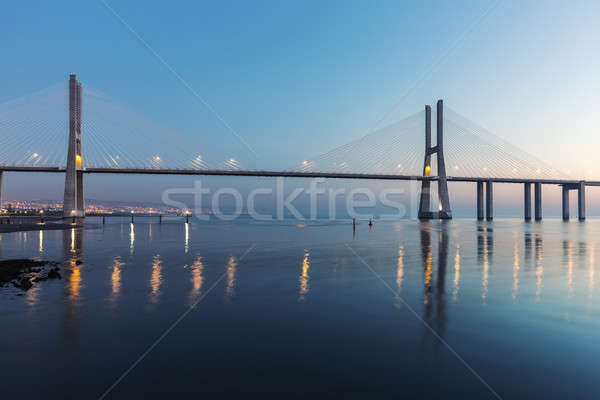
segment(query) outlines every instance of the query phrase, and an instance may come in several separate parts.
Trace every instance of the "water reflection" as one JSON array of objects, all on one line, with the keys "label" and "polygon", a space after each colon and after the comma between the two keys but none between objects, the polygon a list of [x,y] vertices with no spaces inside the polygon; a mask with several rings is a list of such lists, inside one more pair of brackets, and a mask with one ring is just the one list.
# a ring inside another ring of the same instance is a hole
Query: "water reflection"
[{"label": "water reflection", "polygon": [[401,293],[404,276],[404,246],[399,246],[398,253],[397,266],[396,277],[396,281],[399,295]]},{"label": "water reflection", "polygon": [[594,288],[595,282],[595,248],[593,243],[590,247],[589,258],[589,267],[588,280],[589,284],[588,289],[590,299],[591,299]]},{"label": "water reflection", "polygon": [[66,281],[65,285],[67,302],[64,324],[64,337],[65,343],[71,345],[79,339],[79,332],[80,328],[78,318],[79,311],[83,304],[81,292],[83,287],[83,283],[82,268],[84,264],[82,244],[83,240],[83,233],[81,228],[73,228],[62,231],[63,251],[63,269]]},{"label": "water reflection", "polygon": [[183,225],[185,225],[184,230],[185,228],[185,238],[184,251],[187,255],[189,248],[189,223],[187,222]]},{"label": "water reflection", "polygon": [[520,269],[518,244],[516,240],[515,240],[513,248],[513,276],[512,299],[516,300],[518,294],[519,284],[519,273]]},{"label": "water reflection", "polygon": [[83,265],[82,252],[82,228],[71,228],[73,229],[63,231],[63,264],[67,274],[67,298],[72,302],[76,302],[80,300],[82,284],[81,267]]},{"label": "water reflection", "polygon": [[535,237],[536,262],[536,273],[535,271],[536,279],[536,300],[539,301],[541,297],[542,290],[543,284],[543,274],[544,270],[543,265],[543,242],[542,237],[538,234],[536,234]]},{"label": "water reflection", "polygon": [[39,247],[38,249],[39,253],[43,253],[44,249],[43,243],[44,237],[44,232],[45,231],[41,230],[39,232]]},{"label": "water reflection", "polygon": [[235,277],[237,265],[235,256],[230,256],[227,266],[226,265],[227,282],[225,290],[225,296],[227,300],[231,300],[235,293]]},{"label": "water reflection", "polygon": [[454,269],[453,292],[453,301],[456,302],[458,297],[460,280],[460,246],[458,243],[456,246],[456,252],[454,260]]},{"label": "water reflection", "polygon": [[112,264],[111,283],[111,292],[110,301],[113,306],[116,306],[118,298],[120,294],[121,288],[121,267],[125,264],[121,260],[120,256],[116,256],[113,260]]},{"label": "water reflection", "polygon": [[492,261],[493,251],[493,229],[486,226],[478,226],[477,231],[478,231],[477,238],[477,255],[479,264],[483,266],[482,287],[481,296],[483,305],[487,304],[488,289],[489,273],[490,265]]},{"label": "water reflection", "polygon": [[160,254],[156,254],[153,258],[152,265],[152,271],[150,281],[150,285],[151,291],[149,295],[149,301],[152,303],[158,303],[160,296],[160,288],[163,280],[162,275],[162,262]]},{"label": "water reflection", "polygon": [[[434,316],[434,304],[435,310],[434,329],[441,338],[445,333],[446,317],[445,288],[449,239],[448,224],[442,222],[439,227],[438,234],[438,253],[436,281],[435,305],[432,300],[433,292],[432,280],[433,281],[431,226],[429,222],[421,224],[420,234],[421,250],[424,266],[424,320],[431,320]],[[460,270],[460,257],[458,260],[458,270]],[[426,329],[426,335],[431,334]],[[440,341],[436,339],[436,345]],[[456,268],[455,270],[455,279],[456,277]],[[458,279],[456,283],[458,286]]]},{"label": "water reflection", "polygon": [[130,223],[130,235],[129,233],[130,241],[130,254],[133,254],[134,250],[135,236],[134,223]]},{"label": "water reflection", "polygon": [[202,286],[204,281],[203,275],[204,265],[202,260],[202,256],[198,255],[194,261],[191,267],[191,278],[192,288],[190,293],[188,303],[191,307],[198,299],[201,293]]},{"label": "water reflection", "polygon": [[299,300],[302,301],[305,299],[305,295],[309,292],[309,278],[308,271],[310,266],[309,259],[310,254],[308,250],[304,249],[304,258],[303,258],[301,274],[299,280],[300,287],[299,292],[300,295]]},{"label": "water reflection", "polygon": [[424,266],[424,293],[423,302],[425,306],[426,314],[429,314],[430,310],[431,283],[432,279],[432,257],[431,234],[431,225],[427,222],[422,225],[420,232],[421,250]]},{"label": "water reflection", "polygon": [[573,298],[573,266],[574,262],[573,257],[573,243],[569,240],[563,240],[563,258],[566,259],[567,267],[567,280],[568,294],[568,298]]}]

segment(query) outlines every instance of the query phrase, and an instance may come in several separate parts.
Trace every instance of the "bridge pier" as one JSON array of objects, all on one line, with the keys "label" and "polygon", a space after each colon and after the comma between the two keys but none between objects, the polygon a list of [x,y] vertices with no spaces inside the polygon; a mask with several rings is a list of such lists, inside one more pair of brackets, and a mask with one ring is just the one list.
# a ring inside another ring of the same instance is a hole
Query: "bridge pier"
[{"label": "bridge pier", "polygon": [[563,221],[568,221],[570,218],[569,211],[570,213],[569,198],[569,189],[566,185],[562,185],[562,217]]},{"label": "bridge pier", "polygon": [[579,221],[584,221],[586,218],[585,196],[585,182],[581,181],[578,185],[578,217]]},{"label": "bridge pier", "polygon": [[488,221],[492,221],[493,219],[493,183],[490,179],[486,183],[486,220]]},{"label": "bridge pier", "polygon": [[540,182],[536,182],[535,184],[534,182],[534,204],[535,220],[537,221],[541,221],[542,219],[542,186]]},{"label": "bridge pier", "polygon": [[1,213],[2,205],[2,176],[3,172],[4,171],[0,170],[0,211]]},{"label": "bridge pier", "polygon": [[524,183],[524,217],[525,221],[530,221],[531,219],[531,183]]},{"label": "bridge pier", "polygon": [[69,137],[66,165],[63,209],[63,218],[85,217],[83,188],[82,151],[81,136],[81,83],[77,81],[76,75],[72,74],[69,80]]},{"label": "bridge pier", "polygon": [[484,191],[484,185],[483,181],[477,181],[477,218],[480,222],[484,219],[484,211],[483,213],[484,201],[483,195]]},{"label": "bridge pier", "polygon": [[584,221],[586,217],[585,204],[585,182],[581,181],[578,183],[566,183],[562,184],[562,217],[564,221],[568,221],[570,219],[569,192],[572,190],[577,190],[578,198],[578,217],[579,221]]},{"label": "bridge pier", "polygon": [[437,210],[433,212],[430,209],[430,186],[431,182],[427,179],[422,180],[421,192],[419,205],[418,218],[422,220],[433,219],[451,219],[452,215],[449,198],[449,194],[447,186],[447,177],[446,173],[443,149],[443,101],[438,99],[437,106],[437,141],[436,146],[431,147],[431,107],[427,105],[425,109],[425,155],[423,171],[423,176],[428,177],[431,171],[431,155],[436,152],[437,158],[437,174],[438,196],[439,200]]}]

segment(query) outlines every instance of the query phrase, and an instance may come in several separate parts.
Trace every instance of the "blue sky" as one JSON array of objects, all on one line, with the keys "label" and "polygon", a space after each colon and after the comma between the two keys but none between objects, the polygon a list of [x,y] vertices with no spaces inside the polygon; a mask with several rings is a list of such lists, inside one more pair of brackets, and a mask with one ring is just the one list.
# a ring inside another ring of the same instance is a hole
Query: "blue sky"
[{"label": "blue sky", "polygon": [[[363,2],[343,1],[311,2],[107,2],[217,113],[256,150],[257,164],[269,168],[285,167],[365,134],[376,122],[379,127],[419,110],[439,98],[498,135],[556,166],[600,179],[600,168],[595,165],[598,140],[596,95],[600,88],[600,4],[592,1],[497,1]],[[80,80],[167,126],[204,141],[228,153],[249,156],[248,151],[220,122],[101,2],[11,2],[4,5],[0,39],[3,56],[0,65],[0,103],[67,79],[68,73],[77,73]],[[10,189],[8,177],[3,198],[41,194],[52,185],[35,177],[18,179],[37,183],[35,191]],[[127,191],[128,177],[122,177],[123,195],[131,198],[140,190]],[[144,195],[155,196],[151,189],[143,188]],[[95,178],[102,187],[109,180]],[[91,186],[87,193],[98,195]]]}]

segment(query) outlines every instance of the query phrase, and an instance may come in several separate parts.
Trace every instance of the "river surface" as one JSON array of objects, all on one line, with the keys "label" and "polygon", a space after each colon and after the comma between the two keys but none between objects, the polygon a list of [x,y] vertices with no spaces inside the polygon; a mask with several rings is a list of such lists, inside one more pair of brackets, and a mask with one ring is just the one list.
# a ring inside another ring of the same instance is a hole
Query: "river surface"
[{"label": "river surface", "polygon": [[600,272],[596,255],[600,258],[600,221],[525,223],[519,220],[499,220],[489,223],[468,220],[422,223],[415,221],[377,222],[372,229],[362,222],[353,234],[351,223],[318,223],[196,222],[136,220],[135,226],[124,220],[108,220],[105,226],[90,218],[85,229],[0,234],[1,259],[35,257],[62,262],[62,280],[42,281],[23,295],[16,288],[0,287],[0,370],[2,398],[151,398],[178,397],[188,392],[222,398],[229,396],[379,398],[383,397],[450,398],[600,398]]}]

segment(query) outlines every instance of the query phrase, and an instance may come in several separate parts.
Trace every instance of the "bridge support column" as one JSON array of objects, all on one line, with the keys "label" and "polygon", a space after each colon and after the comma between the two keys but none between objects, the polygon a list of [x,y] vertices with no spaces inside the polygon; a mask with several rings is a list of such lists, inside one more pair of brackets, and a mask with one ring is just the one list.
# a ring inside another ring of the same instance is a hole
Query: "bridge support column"
[{"label": "bridge support column", "polygon": [[[433,219],[430,210],[430,191],[431,181],[427,180],[423,180],[421,184],[421,190],[418,214],[418,219]],[[428,176],[427,168],[430,168],[431,160],[431,154],[429,150],[431,147],[431,108],[428,104],[425,108],[425,147],[426,147],[423,171],[423,176]]]},{"label": "bridge support column", "polygon": [[486,183],[486,220],[488,221],[492,221],[493,219],[493,183],[490,179]]},{"label": "bridge support column", "polygon": [[536,182],[534,185],[534,204],[535,220],[537,221],[541,221],[542,219],[542,186],[540,182]]},{"label": "bridge support column", "polygon": [[569,211],[570,213],[569,196],[569,190],[568,186],[564,185],[562,187],[562,217],[563,221],[568,221],[570,218]]},{"label": "bridge support column", "polygon": [[442,100],[438,100],[437,105],[437,139],[436,148],[437,158],[438,178],[439,214],[439,219],[452,219],[452,214],[450,205],[444,156],[443,149],[443,102]]},{"label": "bridge support column", "polygon": [[0,170],[0,211],[1,213],[2,205],[2,177],[3,171]]},{"label": "bridge support column", "polygon": [[482,220],[484,219],[483,206],[484,208],[484,200],[483,195],[484,189],[484,185],[483,181],[477,181],[477,219],[481,221]]},{"label": "bridge support column", "polygon": [[578,188],[578,215],[579,221],[584,221],[586,217],[585,198],[585,182],[580,182]]},{"label": "bridge support column", "polygon": [[525,221],[530,221],[531,219],[531,183],[524,183],[524,217]]},{"label": "bridge support column", "polygon": [[430,189],[431,181],[427,180],[422,180],[422,185],[418,216],[419,219],[431,219],[435,218],[444,219],[451,219],[453,215],[451,211],[443,151],[443,101],[438,99],[437,106],[437,141],[436,146],[431,147],[431,110],[430,106],[426,106],[425,141],[425,157],[423,171],[423,176],[428,177],[431,171],[431,154],[437,153],[437,165],[438,203],[438,209],[433,212],[430,209]]},{"label": "bridge support column", "polygon": [[81,83],[77,81],[76,75],[72,74],[69,80],[69,135],[65,181],[63,208],[63,217],[68,218],[84,217],[85,210],[83,188],[82,154],[81,141]]}]

